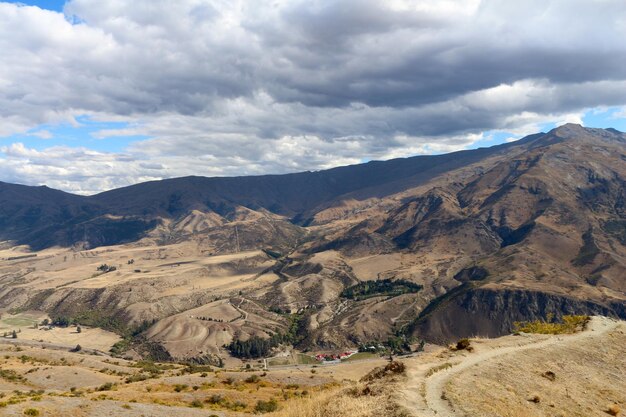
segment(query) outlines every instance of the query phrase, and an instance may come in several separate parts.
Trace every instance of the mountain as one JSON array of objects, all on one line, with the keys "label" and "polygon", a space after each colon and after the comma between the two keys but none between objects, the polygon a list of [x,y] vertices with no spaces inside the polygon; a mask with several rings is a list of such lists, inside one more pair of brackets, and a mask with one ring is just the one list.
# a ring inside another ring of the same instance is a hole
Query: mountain
[{"label": "mountain", "polygon": [[[148,182],[109,191],[92,196],[78,196],[45,187],[31,187],[0,182],[0,201],[2,205],[0,215],[0,239],[13,241],[39,249],[55,245],[68,246],[79,244],[90,247],[127,242],[138,238],[155,226],[155,221],[166,219],[177,219],[195,210],[214,213],[228,217],[240,206],[253,210],[265,210],[284,217],[297,224],[307,224],[316,213],[345,199],[366,199],[372,197],[383,197],[425,183],[439,175],[479,161],[492,155],[505,152],[520,145],[505,144],[496,147],[432,156],[421,156],[368,163],[314,172],[305,172],[292,174],[238,177],[187,177]],[[94,229],[108,229],[105,238]]]},{"label": "mountain", "polygon": [[[227,355],[222,346],[236,340],[281,334],[302,349],[352,346],[401,334],[441,343],[467,335],[497,336],[509,332],[516,321],[573,313],[597,313],[626,318],[626,134],[613,129],[593,129],[570,124],[499,146],[446,154],[379,161],[315,172],[232,178],[189,177],[143,183],[90,196],[77,196],[43,187],[30,187],[0,183],[0,237],[8,254],[1,272],[0,308],[37,309],[113,328],[150,322],[149,328],[141,328],[143,341],[172,357],[204,360]],[[101,263],[117,265],[116,272],[93,275]]]}]

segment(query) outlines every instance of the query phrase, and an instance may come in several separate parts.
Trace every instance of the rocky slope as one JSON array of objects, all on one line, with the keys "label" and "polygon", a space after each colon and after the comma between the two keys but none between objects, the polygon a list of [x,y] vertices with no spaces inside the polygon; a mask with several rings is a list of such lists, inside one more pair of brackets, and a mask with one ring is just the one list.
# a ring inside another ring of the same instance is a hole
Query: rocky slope
[{"label": "rocky slope", "polygon": [[[496,336],[510,331],[513,321],[570,313],[598,313],[626,317],[626,135],[617,131],[568,125],[509,144],[446,155],[401,159],[314,172],[276,176],[228,178],[184,178],[147,183],[84,198],[45,188],[0,184],[0,237],[7,248],[24,243],[43,255],[55,251],[49,261],[26,259],[8,261],[1,267],[0,307],[39,309],[70,315],[97,309],[128,323],[157,320],[144,336],[168,348],[173,356],[191,357],[202,354],[225,355],[221,346],[231,340],[287,332],[296,312],[300,348],[351,346],[403,333],[439,342],[470,334]],[[358,299],[345,297],[344,289],[376,279],[405,280],[422,286],[419,291],[371,293]],[[95,265],[116,258],[120,269],[108,279],[89,277]],[[219,321],[196,321],[193,309],[234,321],[226,327]],[[142,267],[123,264],[147,247],[152,248]],[[60,258],[92,253],[91,263],[62,264]],[[232,255],[236,259],[216,264],[211,260]],[[174,276],[169,269],[173,263],[180,267]],[[248,260],[246,250],[259,252]],[[117,244],[94,251],[85,249]]]}]

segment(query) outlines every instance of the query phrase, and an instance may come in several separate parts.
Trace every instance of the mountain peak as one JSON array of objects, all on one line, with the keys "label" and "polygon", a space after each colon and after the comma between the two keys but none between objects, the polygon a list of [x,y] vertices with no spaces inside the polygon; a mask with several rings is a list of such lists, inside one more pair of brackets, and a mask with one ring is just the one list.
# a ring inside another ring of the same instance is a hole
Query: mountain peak
[{"label": "mountain peak", "polygon": [[612,142],[617,141],[623,144],[626,140],[626,135],[623,133],[613,128],[609,128],[605,129],[601,128],[597,128],[585,127],[579,124],[568,123],[551,130],[539,141],[543,145],[565,141],[575,140],[592,141],[599,140]]},{"label": "mountain peak", "polygon": [[564,138],[568,138],[582,134],[587,134],[588,130],[580,124],[572,123],[567,123],[560,126],[548,132],[556,136]]}]

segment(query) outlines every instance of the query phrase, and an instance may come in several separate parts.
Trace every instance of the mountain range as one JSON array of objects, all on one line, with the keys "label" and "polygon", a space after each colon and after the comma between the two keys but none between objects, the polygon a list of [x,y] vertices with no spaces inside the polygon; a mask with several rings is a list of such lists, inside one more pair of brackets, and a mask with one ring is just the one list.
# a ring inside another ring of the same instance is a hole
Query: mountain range
[{"label": "mountain range", "polygon": [[[572,314],[600,314],[626,318],[626,134],[613,129],[595,129],[569,124],[498,146],[445,154],[378,161],[320,171],[290,174],[224,178],[188,177],[143,183],[90,196],[75,195],[48,188],[0,183],[0,237],[4,249],[0,280],[0,309],[44,310],[52,315],[74,317],[119,330],[119,323],[134,324],[149,347],[175,359],[226,356],[223,346],[231,342],[293,331],[299,336],[292,341],[301,349],[350,347],[400,334],[440,343],[471,335],[496,336],[510,332],[516,321]],[[104,263],[116,265],[118,270],[101,275],[94,268]],[[296,315],[298,328],[289,330]]]}]

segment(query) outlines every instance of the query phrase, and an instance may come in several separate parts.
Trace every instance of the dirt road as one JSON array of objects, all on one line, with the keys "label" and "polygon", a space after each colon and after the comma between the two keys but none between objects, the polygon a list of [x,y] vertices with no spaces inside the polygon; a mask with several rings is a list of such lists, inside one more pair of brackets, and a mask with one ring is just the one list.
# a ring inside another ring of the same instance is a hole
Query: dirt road
[{"label": "dirt road", "polygon": [[571,335],[546,336],[532,335],[532,340],[522,339],[514,345],[503,346],[470,354],[465,356],[457,356],[447,362],[446,368],[427,376],[429,369],[433,369],[436,365],[435,363],[418,365],[409,363],[408,374],[408,382],[404,390],[405,406],[418,417],[461,417],[454,407],[446,398],[445,388],[447,383],[458,374],[475,365],[504,356],[531,349],[538,349],[557,344],[568,345],[578,343],[583,339],[600,337],[618,326],[620,322],[604,317],[593,317],[585,331]]}]

